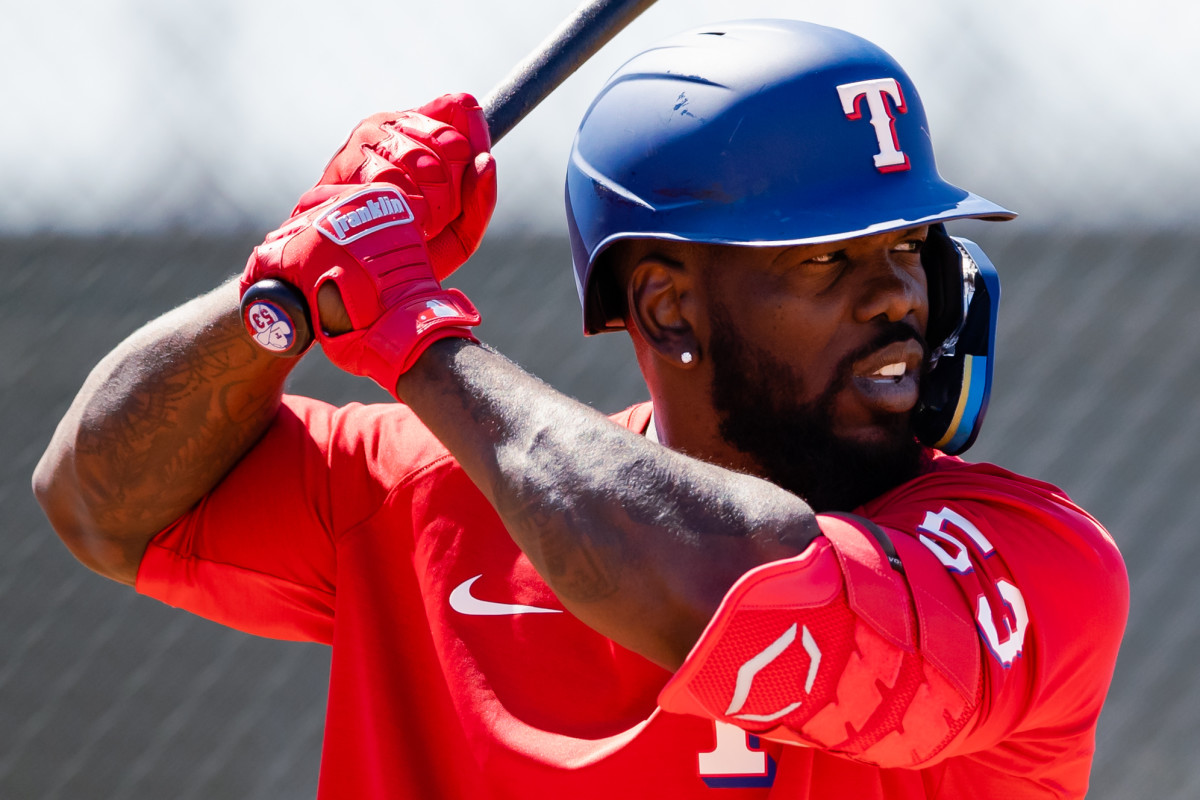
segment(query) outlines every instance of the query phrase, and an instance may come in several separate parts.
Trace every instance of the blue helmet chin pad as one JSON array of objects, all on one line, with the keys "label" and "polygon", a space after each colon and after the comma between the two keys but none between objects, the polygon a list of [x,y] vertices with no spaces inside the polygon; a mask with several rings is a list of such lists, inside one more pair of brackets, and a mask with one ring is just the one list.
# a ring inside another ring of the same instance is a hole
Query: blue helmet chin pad
[{"label": "blue helmet chin pad", "polygon": [[963,453],[973,444],[982,426],[990,395],[1000,290],[999,276],[991,261],[977,244],[964,238],[949,237],[957,254],[958,264],[946,264],[943,268],[962,277],[964,311],[961,326],[935,349],[933,365],[922,379],[920,400],[914,419],[917,436],[924,444],[952,455]]}]

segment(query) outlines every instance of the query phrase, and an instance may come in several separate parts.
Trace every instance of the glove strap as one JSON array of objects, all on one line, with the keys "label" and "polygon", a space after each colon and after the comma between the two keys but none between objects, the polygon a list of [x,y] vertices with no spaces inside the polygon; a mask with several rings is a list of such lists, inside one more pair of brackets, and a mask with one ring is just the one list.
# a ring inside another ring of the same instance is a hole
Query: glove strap
[{"label": "glove strap", "polygon": [[435,341],[449,337],[464,338],[478,343],[470,328],[481,323],[480,313],[461,291],[451,288],[408,299],[388,310],[367,329],[334,337],[324,337],[322,346],[336,363],[344,364],[352,360],[356,362],[354,372],[372,379],[398,400],[395,389],[398,378],[412,367],[421,355]]}]

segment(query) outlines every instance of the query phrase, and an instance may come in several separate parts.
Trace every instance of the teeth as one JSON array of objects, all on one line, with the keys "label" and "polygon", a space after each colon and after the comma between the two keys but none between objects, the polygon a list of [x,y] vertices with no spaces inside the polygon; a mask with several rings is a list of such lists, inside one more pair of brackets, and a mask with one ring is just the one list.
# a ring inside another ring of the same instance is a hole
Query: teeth
[{"label": "teeth", "polygon": [[889,364],[877,370],[874,374],[883,377],[900,377],[904,375],[907,368],[905,363],[901,362]]}]

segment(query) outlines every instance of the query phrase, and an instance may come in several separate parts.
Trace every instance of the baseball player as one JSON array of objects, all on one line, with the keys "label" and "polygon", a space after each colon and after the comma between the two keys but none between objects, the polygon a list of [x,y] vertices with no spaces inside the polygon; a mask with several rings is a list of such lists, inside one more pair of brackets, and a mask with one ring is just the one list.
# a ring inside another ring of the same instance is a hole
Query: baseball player
[{"label": "baseball player", "polygon": [[[1128,580],[1111,536],[1057,487],[957,457],[976,437],[988,399],[999,287],[994,268],[976,244],[949,236],[943,224],[959,218],[1007,219],[1012,212],[945,182],[936,171],[922,102],[906,73],[878,47],[848,33],[800,22],[759,20],[692,30],[633,57],[604,87],[581,123],[567,170],[567,208],[585,331],[627,330],[651,400],[606,418],[541,383],[473,338],[480,314],[463,294],[440,284],[479,244],[495,201],[496,174],[480,109],[468,95],[446,96],[414,111],[374,116],[359,126],[285,224],[252,253],[242,277],[139,330],[95,368],[35,473],[36,491],[57,531],[83,563],[148,595],[250,633],[333,646],[320,798],[580,798],[1081,798],[1086,793],[1096,726],[1127,616]],[[238,317],[238,294],[264,277],[290,281],[307,297],[324,351],[338,367],[376,380],[401,403],[338,408],[281,392],[292,363],[255,346]]]}]

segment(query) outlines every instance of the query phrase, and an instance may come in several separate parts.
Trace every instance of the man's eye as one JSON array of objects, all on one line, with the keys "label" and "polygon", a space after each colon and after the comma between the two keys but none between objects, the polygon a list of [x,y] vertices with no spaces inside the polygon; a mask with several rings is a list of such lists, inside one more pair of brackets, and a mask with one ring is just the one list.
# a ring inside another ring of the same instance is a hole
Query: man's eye
[{"label": "man's eye", "polygon": [[915,253],[920,252],[925,242],[925,239],[913,239],[901,242],[896,246],[895,250],[902,252],[908,252]]},{"label": "man's eye", "polygon": [[842,251],[836,251],[827,253],[812,257],[806,260],[807,263],[816,264],[831,264],[841,260],[843,254]]}]

